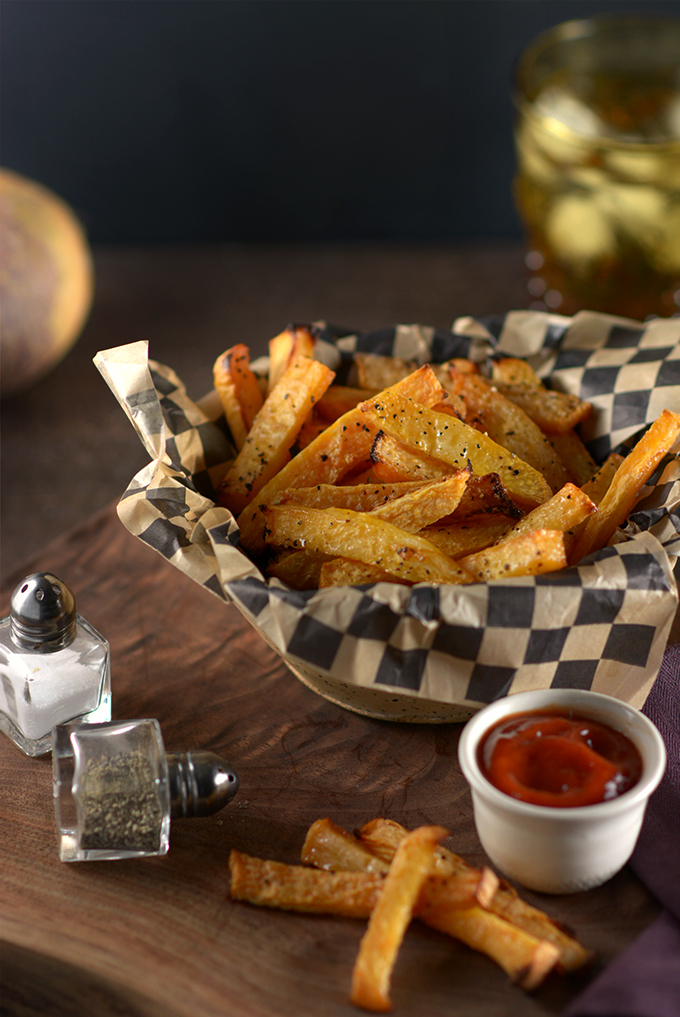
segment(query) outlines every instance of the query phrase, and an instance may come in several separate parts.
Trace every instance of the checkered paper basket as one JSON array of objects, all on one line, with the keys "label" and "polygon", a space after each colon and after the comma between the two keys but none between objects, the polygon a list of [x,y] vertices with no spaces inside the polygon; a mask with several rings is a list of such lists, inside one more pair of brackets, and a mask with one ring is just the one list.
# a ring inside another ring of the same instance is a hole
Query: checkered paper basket
[{"label": "checkered paper basket", "polygon": [[[610,545],[571,568],[557,573],[461,586],[377,584],[299,592],[263,575],[238,546],[239,528],[231,513],[215,504],[215,488],[234,452],[225,422],[210,397],[194,403],[173,371],[148,359],[147,343],[137,342],[98,353],[94,361],[135,427],[152,459],[123,494],[117,511],[126,528],[205,588],[236,606],[304,683],[335,703],[372,717],[415,722],[462,721],[488,701],[530,688],[574,687],[601,691],[641,707],[657,672],[679,601],[674,570],[680,551],[680,457],[677,449],[658,467],[626,527]],[[680,410],[680,318],[639,323],[585,311],[571,318],[542,312],[518,311],[493,319],[458,318],[450,332],[417,325],[393,327],[364,335],[321,326],[317,355],[336,371],[337,381],[345,379],[355,351],[367,351],[435,363],[460,355],[482,362],[491,354],[525,357],[548,384],[591,401],[596,410],[581,435],[598,462],[612,450],[625,451],[664,408]]]}]

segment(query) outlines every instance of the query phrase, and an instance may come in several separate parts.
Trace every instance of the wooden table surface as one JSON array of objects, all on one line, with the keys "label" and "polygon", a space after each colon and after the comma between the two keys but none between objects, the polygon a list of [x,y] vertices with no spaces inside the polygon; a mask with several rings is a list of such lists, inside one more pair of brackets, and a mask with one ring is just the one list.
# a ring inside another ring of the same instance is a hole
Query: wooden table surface
[{"label": "wooden table surface", "polygon": [[[80,611],[111,640],[114,718],[157,717],[168,751],[206,747],[227,757],[241,778],[235,800],[216,816],[173,823],[169,854],[159,859],[65,864],[58,860],[52,797],[50,756],[29,760],[5,737],[0,743],[0,927],[2,931],[3,1013],[15,1017],[129,1017],[341,1017],[357,1012],[348,1001],[351,970],[365,922],[277,912],[229,900],[227,859],[230,848],[296,863],[307,827],[325,815],[349,830],[380,814],[410,826],[433,822],[452,830],[448,845],[477,865],[484,861],[473,825],[469,792],[457,764],[456,751],[461,725],[402,725],[363,718],[325,701],[298,681],[239,613],[190,581],[124,530],[113,509],[106,509],[23,565],[30,570],[49,564],[74,587]],[[415,922],[408,931],[393,978],[395,1013],[426,1017],[528,1017],[558,1013],[593,973],[619,952],[652,920],[659,908],[632,873],[626,869],[602,888],[573,896],[551,898],[525,892],[527,898],[570,926],[599,957],[592,973],[568,979],[554,975],[531,997],[515,987],[489,959]],[[5,611],[14,576],[1,589]]]},{"label": "wooden table surface", "polygon": [[[410,726],[363,719],[321,699],[299,682],[237,612],[191,582],[122,529],[112,506],[147,455],[90,360],[97,350],[147,337],[152,357],[174,367],[196,397],[209,389],[213,358],[235,340],[249,342],[257,354],[287,322],[324,319],[362,329],[412,321],[448,328],[457,315],[501,312],[525,305],[522,252],[516,244],[462,247],[337,247],[105,250],[96,252],[98,287],[94,311],[79,345],[49,377],[3,405],[2,565],[1,610],[6,613],[13,586],[30,571],[51,568],[74,588],[80,612],[111,641],[115,718],[157,717],[169,749],[207,748],[224,754],[240,774],[241,787],[234,801],[216,817],[174,823],[170,853],[162,859],[64,865],[57,858],[49,757],[31,761],[6,738],[0,738],[0,933],[2,937],[2,1014],[10,1017],[323,1017],[357,1013],[348,1002],[350,976],[364,922],[265,911],[229,900],[227,859],[230,848],[296,862],[307,825],[325,814],[349,830],[378,814],[412,825],[433,821],[452,830],[451,847],[478,865],[484,860],[473,825],[469,793],[455,760],[460,725]],[[393,982],[395,1013],[479,1017],[557,1014],[603,964],[620,952],[657,915],[658,905],[626,869],[603,888],[571,897],[525,896],[572,926],[598,959],[591,973],[568,980],[554,976],[532,997],[509,985],[505,975],[482,956],[415,923],[408,932]]]}]

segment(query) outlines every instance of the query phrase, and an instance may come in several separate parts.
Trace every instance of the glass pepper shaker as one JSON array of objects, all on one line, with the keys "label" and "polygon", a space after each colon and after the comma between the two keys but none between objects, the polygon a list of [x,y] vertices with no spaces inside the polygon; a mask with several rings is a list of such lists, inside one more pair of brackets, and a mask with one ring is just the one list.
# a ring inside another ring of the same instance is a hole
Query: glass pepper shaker
[{"label": "glass pepper shaker", "polygon": [[101,634],[76,612],[75,598],[67,585],[50,572],[32,574],[18,584],[11,597],[10,614],[0,621],[0,727],[28,756],[37,756],[50,751],[52,728],[73,718],[84,722],[104,722],[111,718],[110,652],[108,643]]},{"label": "glass pepper shaker", "polygon": [[166,854],[169,848],[171,820],[209,815],[220,810],[235,794],[238,788],[238,777],[225,761],[211,752],[166,753],[159,723],[154,718],[121,722],[84,725],[73,723],[60,726],[53,731],[53,786],[60,859],[65,862],[122,859]]}]

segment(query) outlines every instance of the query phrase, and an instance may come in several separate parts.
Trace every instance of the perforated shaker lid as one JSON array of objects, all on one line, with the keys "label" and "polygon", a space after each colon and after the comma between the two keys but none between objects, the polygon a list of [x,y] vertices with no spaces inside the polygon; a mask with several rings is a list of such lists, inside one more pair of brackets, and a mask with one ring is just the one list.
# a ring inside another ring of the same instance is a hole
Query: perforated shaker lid
[{"label": "perforated shaker lid", "polygon": [[76,605],[74,596],[64,582],[50,572],[31,574],[16,586],[11,598],[10,609],[10,628],[12,639],[20,649],[44,653],[53,652],[69,645],[76,636]]}]

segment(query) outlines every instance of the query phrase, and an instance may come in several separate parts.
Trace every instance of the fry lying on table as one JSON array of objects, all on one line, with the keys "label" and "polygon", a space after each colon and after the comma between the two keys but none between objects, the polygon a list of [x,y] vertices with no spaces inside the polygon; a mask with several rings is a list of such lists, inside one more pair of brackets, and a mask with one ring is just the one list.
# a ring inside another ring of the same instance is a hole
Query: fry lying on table
[{"label": "fry lying on table", "polygon": [[592,411],[592,406],[573,395],[546,389],[528,364],[514,357],[495,360],[487,378],[473,361],[456,359],[433,367],[370,354],[355,355],[355,387],[333,384],[335,372],[313,358],[315,338],[310,328],[292,327],[271,340],[268,377],[257,379],[250,366],[248,348],[240,343],[218,357],[213,370],[215,384],[238,451],[219,487],[218,501],[238,517],[241,545],[269,575],[298,590],[385,581],[410,585],[421,582],[461,584],[554,571],[577,563],[586,555],[605,546],[626,519],[655,468],[680,437],[680,415],[665,409],[625,459],[613,453],[598,470],[575,429]]},{"label": "fry lying on table", "polygon": [[392,820],[376,819],[366,824],[355,837],[325,818],[311,825],[302,849],[300,866],[251,857],[233,849],[230,854],[231,897],[264,907],[369,919],[367,929],[361,943],[352,978],[351,1001],[361,1008],[378,1012],[392,1009],[389,992],[391,975],[406,928],[413,917],[489,956],[523,989],[534,990],[553,969],[563,973],[573,971],[589,962],[592,954],[544,913],[523,901],[512,887],[500,881],[488,868],[477,870],[440,844],[449,831],[439,826],[422,826],[411,832]]}]

